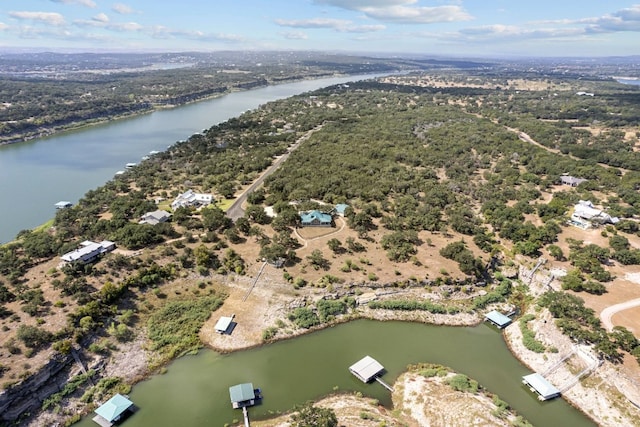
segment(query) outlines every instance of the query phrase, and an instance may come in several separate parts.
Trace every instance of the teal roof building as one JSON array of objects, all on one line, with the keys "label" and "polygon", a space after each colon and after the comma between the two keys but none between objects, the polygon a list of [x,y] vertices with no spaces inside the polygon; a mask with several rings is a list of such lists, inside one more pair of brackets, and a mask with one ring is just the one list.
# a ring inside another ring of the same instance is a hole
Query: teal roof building
[{"label": "teal roof building", "polygon": [[301,224],[304,228],[304,226],[331,226],[333,217],[331,215],[317,210],[310,210],[312,211],[302,212],[300,215]]},{"label": "teal roof building", "polygon": [[101,426],[110,426],[119,421],[124,414],[133,407],[133,402],[121,394],[116,394],[105,403],[94,411],[98,415],[92,419]]},{"label": "teal roof building", "polygon": [[237,408],[249,406],[253,406],[257,398],[256,393],[252,383],[245,383],[241,384],[235,385],[229,388],[230,399],[232,403],[233,408]]}]

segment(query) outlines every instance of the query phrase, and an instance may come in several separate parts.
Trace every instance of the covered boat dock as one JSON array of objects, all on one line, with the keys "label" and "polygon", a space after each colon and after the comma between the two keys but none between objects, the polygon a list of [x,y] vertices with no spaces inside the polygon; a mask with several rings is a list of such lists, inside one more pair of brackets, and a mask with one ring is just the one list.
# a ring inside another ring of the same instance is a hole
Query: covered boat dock
[{"label": "covered boat dock", "polygon": [[105,403],[95,410],[96,415],[92,420],[103,427],[110,427],[122,420],[132,413],[135,407],[133,403],[126,397],[120,394],[116,394]]},{"label": "covered boat dock", "polygon": [[502,329],[512,323],[512,320],[507,316],[503,314],[496,310],[493,310],[485,315],[485,319],[499,328]]},{"label": "covered boat dock", "polygon": [[538,399],[544,401],[552,399],[556,397],[560,396],[561,392],[541,375],[538,373],[534,373],[523,377],[523,383],[528,386],[529,386],[531,390],[538,394]]},{"label": "covered boat dock", "polygon": [[376,360],[369,356],[365,356],[365,357],[348,368],[352,374],[365,383],[367,383],[374,379],[377,375],[384,371],[384,367]]}]

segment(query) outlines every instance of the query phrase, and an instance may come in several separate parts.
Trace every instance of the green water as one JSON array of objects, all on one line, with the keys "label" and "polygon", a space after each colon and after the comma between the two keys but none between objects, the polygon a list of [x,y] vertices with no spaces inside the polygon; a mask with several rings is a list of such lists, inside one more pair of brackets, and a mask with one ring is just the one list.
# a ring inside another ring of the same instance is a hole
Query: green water
[{"label": "green water", "polygon": [[[531,373],[510,354],[499,332],[486,325],[470,328],[436,326],[403,322],[382,322],[359,320],[300,337],[251,350],[225,355],[206,350],[195,356],[183,357],[170,365],[166,374],[153,377],[135,386],[130,395],[131,400],[141,409],[125,422],[125,427],[172,426],[190,427],[219,426],[242,419],[242,411],[231,409],[228,388],[238,383],[251,382],[262,389],[264,397],[262,405],[249,408],[250,419],[268,418],[273,413],[288,411],[295,405],[330,394],[335,389],[342,391],[359,391],[378,400],[386,406],[391,406],[390,393],[377,383],[363,384],[349,373],[348,367],[366,355],[372,356],[385,366],[384,380],[391,383],[412,363],[428,362],[446,365],[477,380],[491,392],[496,393],[536,426],[594,426],[588,418],[561,399],[541,403],[521,382],[521,376]],[[96,426],[88,417],[76,426]]]}]

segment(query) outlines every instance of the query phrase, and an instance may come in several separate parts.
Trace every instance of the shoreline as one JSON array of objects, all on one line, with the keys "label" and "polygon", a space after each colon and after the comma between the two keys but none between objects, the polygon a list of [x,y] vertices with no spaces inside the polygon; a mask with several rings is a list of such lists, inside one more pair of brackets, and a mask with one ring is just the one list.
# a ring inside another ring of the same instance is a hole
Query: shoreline
[{"label": "shoreline", "polygon": [[[146,114],[151,114],[157,111],[168,110],[185,106],[195,103],[211,100],[236,92],[240,92],[273,86],[304,81],[318,80],[325,78],[334,78],[343,77],[360,74],[356,74],[333,73],[319,76],[311,76],[307,78],[295,78],[288,80],[274,83],[268,81],[267,84],[259,84],[246,88],[233,86],[224,91],[176,104],[164,104],[154,105],[150,108],[122,114],[115,116],[96,119],[74,124],[64,125],[44,131],[38,134],[28,135],[19,135],[4,141],[0,141],[0,147],[32,141],[37,139],[50,137],[64,133],[99,125],[114,121],[133,118],[142,116]],[[391,70],[390,73],[397,73],[399,70]],[[378,73],[371,73],[377,75]]]},{"label": "shoreline", "polygon": [[[226,354],[258,348],[264,345],[299,337],[355,320],[367,319],[379,322],[390,321],[412,322],[440,326],[449,326],[478,327],[484,320],[477,314],[462,313],[441,315],[419,312],[400,312],[384,310],[374,312],[366,306],[355,314],[350,314],[331,322],[308,329],[296,329],[286,333],[280,333],[273,339],[264,341],[259,338],[260,334],[253,334],[254,338],[245,337],[241,343],[231,346],[217,345],[223,338],[250,332],[261,332],[270,325],[262,322],[260,331],[245,331],[236,327],[233,335],[222,335],[215,332],[207,334],[207,326],[214,323],[221,311],[214,312],[201,329],[200,334],[203,347],[221,354]],[[103,364],[101,371],[103,377],[119,377],[132,386],[165,372],[170,364],[189,353],[182,354],[178,357],[154,365],[155,354],[146,349],[147,336],[143,331],[133,342],[122,346],[119,351],[107,358],[95,357],[89,362],[90,367]],[[507,330],[500,331],[503,339],[510,353],[523,365],[534,371],[535,367],[528,358],[527,351],[518,339],[519,325],[515,322],[510,325],[515,334],[508,334]],[[608,424],[593,416],[594,408],[563,393],[564,400],[587,417],[600,425],[625,425],[623,424]],[[51,422],[57,416],[48,412],[42,412],[27,425],[34,427]],[[86,416],[93,409],[90,405],[80,406],[77,402],[71,405]],[[233,288],[227,299],[244,294],[244,287]],[[317,399],[316,403],[334,394],[331,390],[327,390],[327,394]],[[239,282],[251,281],[242,277]],[[537,398],[532,394],[531,399]],[[568,341],[568,337],[562,336]],[[395,408],[385,408],[391,410]]]}]

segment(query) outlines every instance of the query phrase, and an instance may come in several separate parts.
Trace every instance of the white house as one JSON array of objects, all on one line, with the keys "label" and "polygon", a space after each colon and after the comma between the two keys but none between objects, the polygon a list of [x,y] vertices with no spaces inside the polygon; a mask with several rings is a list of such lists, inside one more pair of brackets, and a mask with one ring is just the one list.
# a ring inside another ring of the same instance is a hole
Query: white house
[{"label": "white house", "polygon": [[190,189],[185,192],[181,194],[172,202],[171,206],[173,210],[175,210],[181,207],[194,207],[207,206],[213,202],[213,196],[210,194],[196,193]]},{"label": "white house", "polygon": [[78,249],[67,253],[61,256],[62,260],[69,263],[78,262],[85,264],[93,261],[102,255],[115,249],[115,243],[110,241],[105,240],[99,243],[88,241],[83,241]]},{"label": "white house", "polygon": [[602,210],[595,208],[592,202],[588,201],[581,200],[574,206],[574,212],[572,215],[572,219],[578,219],[591,221],[595,221],[603,223],[608,223],[615,224],[619,222],[619,218],[613,217],[606,213]]}]

